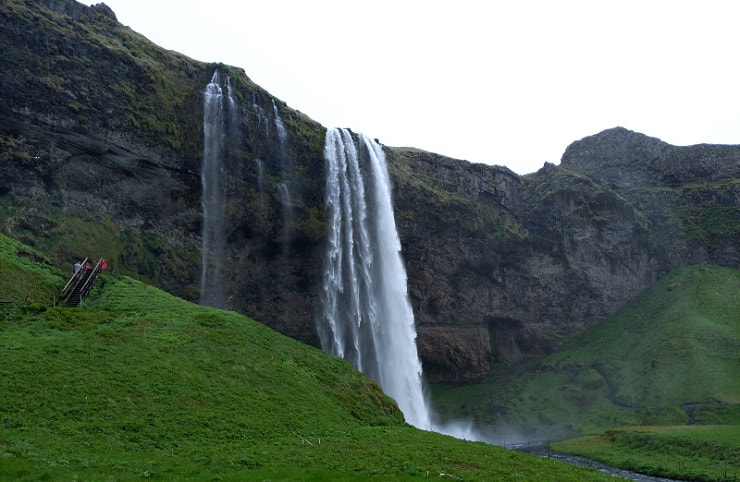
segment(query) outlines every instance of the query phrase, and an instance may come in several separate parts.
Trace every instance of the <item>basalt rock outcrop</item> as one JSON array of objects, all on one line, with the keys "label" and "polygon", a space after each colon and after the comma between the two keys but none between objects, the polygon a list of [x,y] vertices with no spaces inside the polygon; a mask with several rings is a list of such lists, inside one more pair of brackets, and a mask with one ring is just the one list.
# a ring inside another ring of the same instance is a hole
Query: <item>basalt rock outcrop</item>
[{"label": "basalt rock outcrop", "polygon": [[651,233],[671,266],[709,262],[729,266],[738,266],[738,246],[740,239],[740,225],[737,221],[740,198],[740,147],[703,144],[683,147],[673,146],[657,139],[622,128],[614,128],[573,143],[564,153],[560,166],[586,175],[627,199],[650,221]]},{"label": "basalt rock outcrop", "polygon": [[[187,299],[198,300],[202,219],[200,170],[203,147],[203,90],[217,68],[229,79],[239,111],[234,130],[224,142],[223,157],[226,192],[224,230],[227,241],[224,269],[226,308],[241,311],[284,333],[316,346],[315,324],[326,230],[323,146],[325,128],[252,83],[243,70],[220,64],[205,64],[157,47],[115,20],[115,14],[103,5],[88,7],[70,0],[43,2],[7,0],[0,7],[0,230],[51,252],[60,267],[86,255],[107,257],[115,272],[140,277]],[[535,174],[520,176],[503,167],[479,165],[418,150],[385,148],[394,185],[394,205],[408,276],[408,289],[416,318],[419,348],[427,377],[432,381],[463,382],[483,377],[494,363],[513,361],[524,355],[551,352],[592,319],[613,312],[673,266],[703,262],[739,266],[740,146],[679,147],[618,127],[578,141],[567,148],[559,166],[548,164]],[[289,206],[280,189],[290,191]]]}]

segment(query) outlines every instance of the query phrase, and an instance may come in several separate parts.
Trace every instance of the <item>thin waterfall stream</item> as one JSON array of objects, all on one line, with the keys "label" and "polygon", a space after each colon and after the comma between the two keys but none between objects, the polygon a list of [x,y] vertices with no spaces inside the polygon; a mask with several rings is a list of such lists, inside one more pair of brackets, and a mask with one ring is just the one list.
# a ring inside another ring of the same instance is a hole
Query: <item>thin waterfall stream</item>
[{"label": "thin waterfall stream", "polygon": [[220,71],[216,70],[204,92],[204,120],[203,125],[204,143],[201,173],[202,191],[202,242],[200,300],[200,304],[223,308],[225,301],[222,278],[223,262],[225,256],[226,244],[224,229],[226,196],[224,187],[223,170],[223,148],[226,126],[227,115],[232,117],[236,115],[235,103],[231,93],[229,78],[222,79]]}]

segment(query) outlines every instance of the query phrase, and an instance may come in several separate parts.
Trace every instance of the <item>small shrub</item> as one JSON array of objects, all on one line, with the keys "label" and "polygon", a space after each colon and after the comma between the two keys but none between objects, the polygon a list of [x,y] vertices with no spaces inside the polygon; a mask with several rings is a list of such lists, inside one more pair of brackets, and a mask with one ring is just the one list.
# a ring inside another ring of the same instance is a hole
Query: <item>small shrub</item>
[{"label": "small shrub", "polygon": [[225,322],[221,316],[217,313],[213,312],[203,312],[195,315],[195,320],[201,325],[205,327],[219,327],[224,326]]}]

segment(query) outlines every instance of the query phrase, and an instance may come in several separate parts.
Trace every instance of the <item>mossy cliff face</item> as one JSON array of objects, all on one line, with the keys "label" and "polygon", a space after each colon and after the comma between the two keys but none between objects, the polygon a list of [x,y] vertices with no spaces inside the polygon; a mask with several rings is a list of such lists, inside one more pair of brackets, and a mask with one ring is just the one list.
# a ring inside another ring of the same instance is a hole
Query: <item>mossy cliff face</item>
[{"label": "mossy cliff face", "polygon": [[[192,301],[199,298],[201,242],[201,162],[203,150],[203,91],[216,69],[229,77],[238,112],[223,153],[227,205],[223,230],[229,244],[225,264],[227,307],[248,313],[299,339],[316,342],[312,324],[314,288],[309,281],[320,278],[315,268],[324,231],[322,196],[324,128],[253,84],[243,70],[219,64],[205,64],[160,48],[116,21],[115,16],[106,6],[87,7],[71,0],[44,2],[13,0],[0,6],[1,104],[0,111],[0,219],[3,231],[48,250],[61,265],[86,256],[106,256],[115,271],[141,277]],[[291,189],[290,239],[285,235],[284,210],[277,187],[280,182]],[[280,146],[275,117],[280,116],[288,141]]]},{"label": "mossy cliff face", "polygon": [[563,154],[562,166],[583,174],[608,187],[632,203],[650,222],[651,234],[660,245],[663,253],[672,266],[707,262],[730,266],[738,266],[738,241],[740,237],[740,210],[740,146],[709,145],[705,144],[683,147],[674,146],[653,138],[622,128],[614,128],[573,143]]},{"label": "mossy cliff face", "polygon": [[428,377],[434,381],[464,381],[485,375],[492,363],[513,361],[524,355],[550,353],[569,335],[580,330],[585,320],[614,310],[655,278],[660,268],[655,246],[651,244],[645,222],[615,194],[597,188],[594,183],[556,168],[523,178],[503,168],[472,165],[427,153],[406,151],[397,154],[414,175],[397,177],[396,203],[409,277],[409,290],[417,318],[419,345]]},{"label": "mossy cliff face", "polygon": [[90,8],[71,1],[40,2],[3,2],[0,26],[2,67],[4,74],[0,82],[3,100],[0,112],[2,171],[3,230],[49,248],[59,263],[88,255],[110,257],[114,268],[153,279],[170,289],[188,292],[189,278],[196,276],[197,228],[199,123],[191,114],[199,108],[199,94],[195,86],[206,74],[205,69],[181,55],[162,56],[160,50],[116,22],[113,14],[105,7]]},{"label": "mossy cliff face", "polygon": [[560,167],[548,164],[535,174],[520,177],[504,168],[476,165],[417,150],[394,149],[389,157],[396,182],[395,197],[397,217],[409,276],[409,290],[417,318],[418,341],[427,376],[434,381],[463,381],[486,374],[492,363],[513,361],[524,355],[550,352],[583,327],[586,321],[614,312],[672,267],[708,262],[733,267],[740,265],[737,240],[740,236],[740,146],[704,146],[678,147],[618,127],[573,143],[565,153]]},{"label": "mossy cliff face", "polygon": [[[317,312],[326,229],[323,146],[325,129],[251,82],[243,70],[219,64],[205,64],[157,47],[119,23],[107,6],[87,7],[70,0],[46,2],[8,0],[0,8],[0,230],[49,252],[61,266],[84,256],[107,256],[114,270],[148,280],[191,301],[199,298],[202,215],[203,91],[217,68],[230,79],[237,114],[223,146],[226,250],[223,261],[226,305],[300,340],[317,344],[314,319]],[[549,165],[535,174],[521,177],[504,168],[472,164],[413,149],[386,149],[394,187],[395,212],[409,279],[409,293],[416,317],[419,347],[426,374],[433,381],[468,381],[485,375],[493,363],[513,361],[526,354],[551,352],[590,318],[613,312],[673,265],[705,261],[737,267],[738,171],[738,148],[730,146],[674,147],[619,128],[577,142],[567,150],[561,168]]]}]

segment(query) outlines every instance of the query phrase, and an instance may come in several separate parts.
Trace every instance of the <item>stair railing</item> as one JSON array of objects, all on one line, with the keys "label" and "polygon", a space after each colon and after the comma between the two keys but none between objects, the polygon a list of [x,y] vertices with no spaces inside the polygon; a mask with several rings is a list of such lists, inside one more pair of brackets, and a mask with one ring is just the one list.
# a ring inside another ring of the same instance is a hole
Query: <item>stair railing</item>
[{"label": "stair railing", "polygon": [[65,300],[74,292],[75,288],[82,278],[84,274],[83,272],[84,266],[88,263],[88,258],[86,257],[81,264],[82,267],[76,271],[68,281],[64,287],[62,294],[63,300]]},{"label": "stair railing", "polygon": [[101,258],[97,263],[90,273],[82,286],[80,290],[80,303],[83,301],[91,289],[92,285],[100,271],[103,258]]}]

